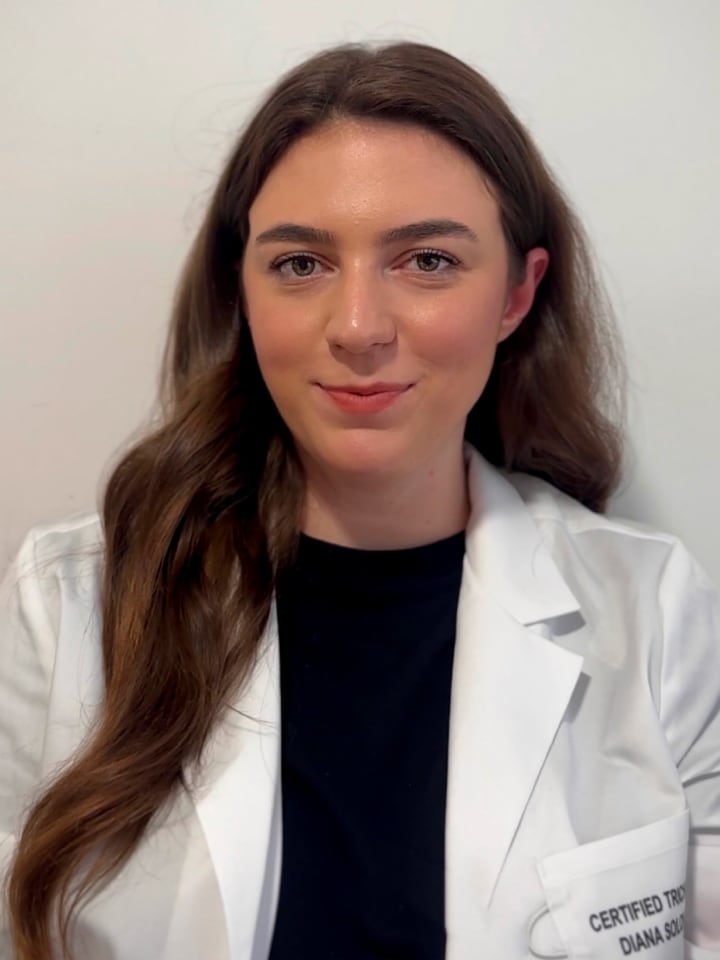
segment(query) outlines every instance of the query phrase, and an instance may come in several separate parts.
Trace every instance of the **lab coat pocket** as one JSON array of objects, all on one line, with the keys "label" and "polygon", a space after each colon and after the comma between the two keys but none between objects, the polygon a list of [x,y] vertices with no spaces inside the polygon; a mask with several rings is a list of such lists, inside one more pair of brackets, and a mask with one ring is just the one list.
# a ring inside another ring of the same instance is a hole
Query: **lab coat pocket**
[{"label": "lab coat pocket", "polygon": [[[672,817],[540,859],[538,869],[550,913],[569,958],[587,958],[591,960],[643,956],[651,960],[682,960],[686,869],[690,812],[686,810]],[[531,956],[533,951],[531,930]]]}]

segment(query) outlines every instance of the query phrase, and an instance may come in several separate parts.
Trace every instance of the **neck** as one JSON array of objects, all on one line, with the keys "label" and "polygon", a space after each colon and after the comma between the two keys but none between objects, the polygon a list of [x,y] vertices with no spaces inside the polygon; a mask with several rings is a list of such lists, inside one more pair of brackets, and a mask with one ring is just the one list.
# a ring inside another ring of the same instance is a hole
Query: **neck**
[{"label": "neck", "polygon": [[327,542],[363,549],[399,549],[422,545],[444,539],[465,529],[469,513],[465,464],[462,449],[456,458],[442,465],[428,464],[407,475],[374,477],[351,475],[331,475],[313,465],[306,465],[306,492],[302,528],[304,533]]}]

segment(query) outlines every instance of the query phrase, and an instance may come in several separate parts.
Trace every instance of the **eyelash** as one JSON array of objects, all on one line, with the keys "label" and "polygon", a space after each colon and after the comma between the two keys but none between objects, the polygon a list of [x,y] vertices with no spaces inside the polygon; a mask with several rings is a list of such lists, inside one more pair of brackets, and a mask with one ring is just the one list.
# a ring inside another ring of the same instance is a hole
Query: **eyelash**
[{"label": "eyelash", "polygon": [[[426,274],[443,273],[456,267],[459,266],[459,261],[455,258],[444,252],[433,248],[426,248],[416,251],[407,259],[412,260],[422,256],[434,256],[445,262],[446,266],[445,270],[436,270],[426,271],[418,270],[417,272]],[[287,254],[280,257],[271,263],[269,268],[271,272],[280,273],[282,267],[286,264],[298,260],[308,260],[319,263],[319,258],[312,254],[300,252],[300,253]],[[307,277],[298,276],[297,279],[308,279],[315,275],[312,274]]]}]

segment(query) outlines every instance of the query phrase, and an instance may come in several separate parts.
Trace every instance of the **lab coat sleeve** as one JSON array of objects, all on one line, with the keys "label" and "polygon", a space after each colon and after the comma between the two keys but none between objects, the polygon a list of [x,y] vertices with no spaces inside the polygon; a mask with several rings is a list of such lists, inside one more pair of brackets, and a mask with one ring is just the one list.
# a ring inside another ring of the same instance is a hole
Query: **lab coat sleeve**
[{"label": "lab coat sleeve", "polygon": [[[4,883],[25,812],[32,802],[41,778],[42,753],[57,633],[55,619],[59,599],[56,578],[51,567],[36,549],[36,536],[30,533],[0,584],[0,883]],[[4,899],[0,904],[0,958],[10,956]]]},{"label": "lab coat sleeve", "polygon": [[664,730],[683,783],[690,812],[690,836],[685,927],[687,960],[707,960],[720,957],[720,616],[717,593],[702,570],[682,545],[675,544],[664,570],[659,596],[663,634],[663,660],[659,711]]}]

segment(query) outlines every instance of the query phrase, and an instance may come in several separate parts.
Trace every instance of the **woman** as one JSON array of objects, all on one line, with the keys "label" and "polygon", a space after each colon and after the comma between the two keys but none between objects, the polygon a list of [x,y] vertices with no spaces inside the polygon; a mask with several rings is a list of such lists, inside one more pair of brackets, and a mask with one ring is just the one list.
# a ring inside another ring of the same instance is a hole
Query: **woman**
[{"label": "woman", "polygon": [[46,960],[64,943],[73,959],[356,957],[616,957],[644,951],[657,958],[720,956],[720,649],[712,590],[685,550],[670,538],[600,514],[618,479],[621,445],[611,412],[619,365],[580,229],[528,136],[488,81],[446,53],[414,43],[373,50],[351,45],[316,55],[284,77],[251,121],[227,163],[179,285],[168,353],[165,414],[159,427],[125,456],[108,482],[102,513],[31,533],[8,579],[2,638],[2,848],[9,862],[9,941],[18,960]]}]

